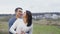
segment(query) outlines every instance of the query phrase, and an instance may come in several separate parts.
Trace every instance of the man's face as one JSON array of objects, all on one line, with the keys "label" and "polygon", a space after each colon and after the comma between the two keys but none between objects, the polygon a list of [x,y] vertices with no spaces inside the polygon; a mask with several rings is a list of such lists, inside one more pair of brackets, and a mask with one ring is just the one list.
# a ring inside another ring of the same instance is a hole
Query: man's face
[{"label": "man's face", "polygon": [[22,10],[20,9],[18,9],[16,13],[17,16],[20,17],[21,17],[22,13]]}]

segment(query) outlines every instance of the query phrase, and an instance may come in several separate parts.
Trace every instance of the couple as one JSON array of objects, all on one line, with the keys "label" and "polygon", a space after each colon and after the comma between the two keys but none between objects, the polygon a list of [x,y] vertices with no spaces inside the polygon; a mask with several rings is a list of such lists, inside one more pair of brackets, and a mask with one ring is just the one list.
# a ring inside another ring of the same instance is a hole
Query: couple
[{"label": "couple", "polygon": [[27,10],[22,14],[22,11],[23,9],[19,7],[15,9],[15,17],[11,18],[9,21],[9,34],[32,34],[32,26],[33,28],[32,20],[32,16],[31,12]]}]

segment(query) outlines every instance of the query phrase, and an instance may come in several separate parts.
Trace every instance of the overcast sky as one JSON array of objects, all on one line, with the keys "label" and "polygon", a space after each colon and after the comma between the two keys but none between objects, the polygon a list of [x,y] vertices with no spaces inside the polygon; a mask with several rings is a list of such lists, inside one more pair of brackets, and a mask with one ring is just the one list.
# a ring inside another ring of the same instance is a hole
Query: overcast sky
[{"label": "overcast sky", "polygon": [[29,10],[33,13],[37,13],[41,12],[39,13],[44,12],[60,12],[60,0],[0,0],[0,14],[4,14],[2,13],[7,14],[14,14],[14,9],[17,7],[21,7],[25,10],[23,11],[28,10]]}]

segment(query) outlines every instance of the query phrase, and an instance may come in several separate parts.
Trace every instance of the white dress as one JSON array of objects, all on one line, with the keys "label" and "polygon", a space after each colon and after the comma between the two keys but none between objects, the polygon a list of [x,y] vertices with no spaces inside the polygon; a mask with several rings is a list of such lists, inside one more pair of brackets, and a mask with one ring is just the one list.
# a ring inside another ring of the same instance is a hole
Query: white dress
[{"label": "white dress", "polygon": [[[21,31],[24,31],[25,33],[25,34],[29,34],[28,33],[25,32],[27,32],[29,31],[29,33],[30,34],[32,34],[32,29],[33,25],[32,25],[29,27],[26,26],[28,25],[24,23],[23,19],[18,18],[11,27],[9,31],[14,34],[17,34],[15,33],[21,34]],[[16,32],[15,30],[16,28]]]}]

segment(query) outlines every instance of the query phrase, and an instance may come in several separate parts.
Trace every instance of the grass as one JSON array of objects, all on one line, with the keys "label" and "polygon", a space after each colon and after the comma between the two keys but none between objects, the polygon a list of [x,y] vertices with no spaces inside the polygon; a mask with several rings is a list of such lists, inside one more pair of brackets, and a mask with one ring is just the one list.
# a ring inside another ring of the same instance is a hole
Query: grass
[{"label": "grass", "polygon": [[34,34],[60,34],[60,29],[58,28],[57,27],[57,26],[46,25],[42,25],[34,24],[33,33]]},{"label": "grass", "polygon": [[[60,34],[60,28],[56,27],[58,26],[50,25],[43,25],[37,24],[33,24],[33,34]],[[0,34],[8,34],[8,23],[6,22],[0,22]]]},{"label": "grass", "polygon": [[0,34],[8,34],[8,23],[6,22],[1,22],[0,20]]}]

